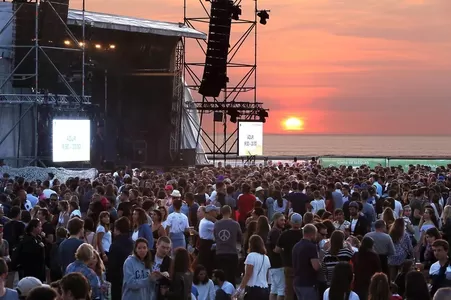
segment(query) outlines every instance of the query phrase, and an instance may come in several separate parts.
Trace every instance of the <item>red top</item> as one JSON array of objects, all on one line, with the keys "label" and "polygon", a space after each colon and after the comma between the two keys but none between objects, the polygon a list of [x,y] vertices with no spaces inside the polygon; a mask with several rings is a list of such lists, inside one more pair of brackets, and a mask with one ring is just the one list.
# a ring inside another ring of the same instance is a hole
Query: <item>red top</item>
[{"label": "red top", "polygon": [[403,300],[403,298],[399,295],[392,295],[391,300]]},{"label": "red top", "polygon": [[256,198],[254,195],[250,194],[241,194],[238,198],[237,200],[237,204],[239,213],[239,220],[237,221],[245,222],[249,212],[253,210],[255,202],[256,202]]}]

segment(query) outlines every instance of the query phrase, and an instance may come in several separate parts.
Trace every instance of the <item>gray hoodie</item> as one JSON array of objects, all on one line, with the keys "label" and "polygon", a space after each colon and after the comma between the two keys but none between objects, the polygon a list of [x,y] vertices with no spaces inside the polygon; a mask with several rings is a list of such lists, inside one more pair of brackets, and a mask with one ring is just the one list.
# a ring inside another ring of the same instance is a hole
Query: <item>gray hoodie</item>
[{"label": "gray hoodie", "polygon": [[156,298],[155,287],[155,283],[149,278],[151,271],[148,269],[146,269],[143,262],[133,255],[130,255],[125,261],[123,268],[124,280],[123,278],[122,296],[122,300],[128,300],[147,299],[151,300]]}]

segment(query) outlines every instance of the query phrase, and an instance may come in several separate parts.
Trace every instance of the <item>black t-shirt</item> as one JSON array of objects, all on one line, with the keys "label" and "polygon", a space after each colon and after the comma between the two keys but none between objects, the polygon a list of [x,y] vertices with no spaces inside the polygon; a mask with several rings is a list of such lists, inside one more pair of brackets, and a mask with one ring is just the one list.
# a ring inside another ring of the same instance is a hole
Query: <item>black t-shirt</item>
[{"label": "black t-shirt", "polygon": [[126,202],[121,202],[118,207],[117,211],[121,211],[123,212],[122,216],[127,217],[129,217],[131,215],[132,203],[128,201]]},{"label": "black t-shirt", "polygon": [[301,214],[303,216],[306,212],[306,203],[310,203],[310,199],[306,194],[299,192],[293,192],[289,194],[288,193],[287,200],[291,203],[291,207],[293,210],[293,212]]},{"label": "black t-shirt", "polygon": [[290,230],[283,232],[280,236],[277,242],[277,246],[280,248],[284,249],[281,254],[282,262],[283,266],[286,267],[292,267],[292,250],[294,246],[295,245],[302,239],[303,235],[301,230]]},{"label": "black t-shirt", "polygon": [[318,259],[318,252],[317,245],[310,241],[305,239],[303,239],[293,247],[293,253],[294,282],[295,285],[301,287],[314,287],[317,283],[317,271],[313,267],[311,263],[311,259]]},{"label": "black t-shirt", "polygon": [[54,226],[49,222],[46,222],[42,224],[42,232],[44,232],[46,236],[51,235],[55,236],[55,230],[56,230]]},{"label": "black t-shirt", "polygon": [[267,252],[268,250],[268,255],[270,260],[271,268],[279,268],[283,267],[281,255],[282,254],[276,253],[273,251],[276,246],[280,236],[282,232],[279,228],[275,227],[273,227],[270,232],[269,231],[268,238],[266,244]]}]

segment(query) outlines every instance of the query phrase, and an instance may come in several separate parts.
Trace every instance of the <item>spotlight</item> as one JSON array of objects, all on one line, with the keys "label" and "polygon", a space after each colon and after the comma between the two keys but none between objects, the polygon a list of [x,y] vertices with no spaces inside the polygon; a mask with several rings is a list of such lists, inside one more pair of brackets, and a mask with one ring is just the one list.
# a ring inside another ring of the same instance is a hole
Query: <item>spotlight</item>
[{"label": "spotlight", "polygon": [[103,47],[99,44],[96,44],[95,47],[96,49],[100,49]]},{"label": "spotlight", "polygon": [[230,115],[230,120],[232,123],[236,123],[237,122],[237,118],[241,115],[240,114],[236,108],[229,108],[227,112],[228,115]]},{"label": "spotlight", "polygon": [[266,118],[269,116],[268,113],[265,109],[261,109],[261,111],[260,109],[258,113],[259,119],[260,121],[264,123],[266,122]]},{"label": "spotlight", "polygon": [[257,12],[257,15],[260,19],[260,24],[265,25],[267,24],[267,19],[269,19],[269,11],[265,10],[262,10]]},{"label": "spotlight", "polygon": [[69,46],[71,45],[71,42],[69,40],[65,40],[64,43],[64,45]]},{"label": "spotlight", "polygon": [[232,19],[237,20],[239,20],[239,17],[242,13],[241,6],[237,5],[233,5],[231,8],[231,13]]},{"label": "spotlight", "polygon": [[85,43],[83,42],[79,42],[79,46],[82,47],[86,46],[85,45]]},{"label": "spotlight", "polygon": [[108,46],[110,47],[108,48],[112,49],[116,49],[116,45],[112,44]]}]

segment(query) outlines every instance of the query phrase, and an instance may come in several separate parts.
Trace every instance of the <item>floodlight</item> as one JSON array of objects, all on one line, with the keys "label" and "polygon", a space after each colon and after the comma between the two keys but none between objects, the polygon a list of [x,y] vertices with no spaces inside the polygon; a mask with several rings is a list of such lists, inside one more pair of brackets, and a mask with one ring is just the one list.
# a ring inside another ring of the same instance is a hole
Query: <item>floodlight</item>
[{"label": "floodlight", "polygon": [[262,110],[259,110],[258,114],[260,121],[264,123],[266,122],[266,118],[269,116],[267,111],[264,109],[260,109]]},{"label": "floodlight", "polygon": [[262,10],[257,12],[257,15],[260,19],[260,24],[265,25],[267,24],[267,19],[269,19],[269,13],[267,12],[270,12],[266,10]]},{"label": "floodlight", "polygon": [[99,44],[96,44],[95,47],[96,49],[100,49],[103,47]]},{"label": "floodlight", "polygon": [[86,46],[85,45],[85,43],[83,42],[79,42],[79,46],[82,47]]},{"label": "floodlight", "polygon": [[227,112],[228,115],[230,115],[230,120],[232,123],[236,123],[238,118],[240,115],[240,114],[236,108],[229,108]]},{"label": "floodlight", "polygon": [[242,13],[241,7],[238,5],[233,5],[231,9],[231,13],[232,19],[237,20],[239,20],[239,17]]},{"label": "floodlight", "polygon": [[112,44],[108,46],[110,47],[108,48],[112,49],[116,49],[116,45]]},{"label": "floodlight", "polygon": [[68,46],[72,44],[71,43],[69,40],[65,40],[64,43],[67,47]]}]

